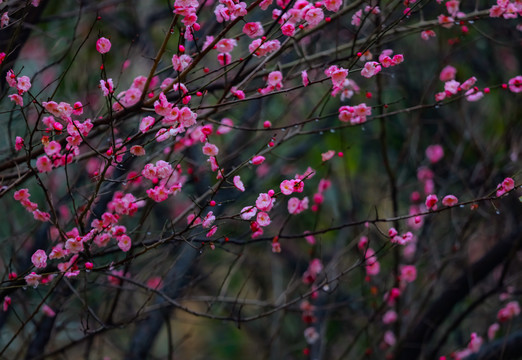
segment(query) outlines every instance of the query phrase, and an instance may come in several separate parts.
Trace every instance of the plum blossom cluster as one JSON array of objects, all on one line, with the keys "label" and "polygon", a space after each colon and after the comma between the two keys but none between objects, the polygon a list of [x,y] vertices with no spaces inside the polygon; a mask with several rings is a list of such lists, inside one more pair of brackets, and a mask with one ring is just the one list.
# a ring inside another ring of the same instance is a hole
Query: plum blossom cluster
[{"label": "plum blossom cluster", "polygon": [[[58,270],[64,273],[65,277],[75,277],[79,275],[80,271],[78,265],[79,253],[84,251],[86,245],[91,246],[106,247],[111,239],[115,239],[119,248],[125,252],[130,250],[131,246],[131,239],[126,233],[126,228],[122,225],[117,225],[121,214],[132,215],[137,211],[137,203],[135,198],[130,194],[125,194],[117,192],[108,207],[111,211],[103,213],[100,219],[94,219],[91,224],[92,229],[85,235],[81,236],[78,229],[74,228],[66,233],[64,239],[52,248],[48,255],[44,250],[39,249],[32,255],[31,260],[35,267],[41,269],[46,268],[48,260],[64,259],[69,258],[57,264]],[[33,272],[25,276],[26,284],[36,287],[41,283],[47,283],[53,279],[53,275],[41,275]],[[93,264],[85,261],[85,269],[91,269]]]},{"label": "plum blossom cluster", "polygon": [[[9,95],[10,100],[14,102],[17,106],[23,107],[24,103],[23,102],[23,94],[29,91],[32,85],[29,76],[21,76],[17,77],[12,69],[7,72],[6,77],[6,81],[9,86],[16,89],[17,93]],[[4,56],[5,58],[5,53]]]},{"label": "plum blossom cluster", "polygon": [[[126,90],[122,91],[116,95],[116,100],[118,100],[113,103],[112,107],[115,112],[120,111],[125,108],[130,107],[138,103],[145,89],[144,89],[147,79],[145,76],[137,76],[133,81],[130,87]],[[105,85],[101,85],[101,86],[104,96],[114,93],[114,85],[111,78],[106,80]],[[150,82],[149,87],[154,87],[158,85],[159,79],[158,77],[153,77]],[[104,80],[100,80],[100,84],[105,81]]]},{"label": "plum blossom cluster", "polygon": [[224,38],[224,39],[219,40],[217,44],[215,45],[214,49],[216,49],[219,53],[217,57],[218,61],[221,66],[229,65],[231,63],[232,57],[230,53],[237,45],[237,40],[235,39]]},{"label": "plum blossom cluster", "polygon": [[[181,109],[168,101],[164,93],[160,93],[159,99],[154,102],[154,109],[157,115],[162,116],[162,124],[170,128],[162,128],[157,132],[156,137],[157,141],[164,141],[173,136],[183,133],[188,128],[196,124],[197,114],[188,107],[182,107]],[[143,128],[142,132],[149,130],[153,123],[153,122],[150,118],[146,118],[146,124],[141,124],[139,129]]]},{"label": "plum blossom cluster", "polygon": [[266,56],[280,49],[281,45],[278,39],[270,40],[263,40],[263,38],[258,38],[253,41],[249,46],[249,50],[253,55],[257,57],[261,57]]},{"label": "plum blossom cluster", "polygon": [[346,78],[347,78],[349,72],[348,70],[343,68],[336,65],[332,65],[325,70],[325,75],[331,78],[332,83],[333,87],[333,95],[335,92],[335,94],[341,91],[344,86]]},{"label": "plum blossom cluster", "polygon": [[384,66],[386,68],[394,66],[399,64],[403,62],[404,58],[402,54],[393,55],[393,50],[389,49],[385,49],[379,56],[379,62],[373,61],[369,61],[365,63],[360,75],[366,78],[370,78],[374,76],[380,72]]},{"label": "plum blossom cluster", "polygon": [[[357,27],[361,26],[361,25],[363,18],[363,9],[360,9],[356,11],[352,17],[351,24]],[[377,6],[371,6],[367,5],[364,9],[364,13],[369,14],[377,15],[380,14],[380,8]]]},{"label": "plum blossom cluster", "polygon": [[[308,344],[313,344],[319,339],[319,335],[316,329],[313,325],[317,320],[317,318],[314,314],[315,308],[309,301],[305,300],[299,305],[302,312],[301,319],[307,327],[304,331],[304,336]],[[323,271],[323,265],[320,259],[314,258],[310,260],[307,270],[302,274],[302,282],[311,287],[312,291],[310,298],[312,300],[316,299],[319,295],[315,284],[319,274]]]},{"label": "plum blossom cluster", "polygon": [[[133,195],[128,193],[116,192],[107,207],[108,211],[102,214],[100,218],[92,220],[91,224],[91,230],[82,236],[77,228],[74,228],[65,234],[64,241],[54,246],[49,254],[48,258],[52,260],[70,257],[68,260],[57,265],[58,269],[63,272],[68,277],[73,277],[78,275],[80,271],[77,264],[78,258],[78,254],[84,251],[87,245],[92,252],[96,248],[101,248],[105,247],[114,239],[118,247],[125,252],[129,251],[132,245],[131,238],[127,235],[127,231],[125,226],[118,224],[123,215],[133,216],[142,204]],[[86,270],[92,268],[92,263],[86,262],[85,265]]]},{"label": "plum blossom cluster", "polygon": [[344,122],[348,122],[353,125],[361,124],[367,122],[367,116],[371,116],[371,107],[367,106],[364,102],[360,104],[355,106],[341,106],[339,109],[339,120]]},{"label": "plum blossom cluster", "polygon": [[515,183],[513,179],[509,177],[507,177],[501,183],[497,185],[496,194],[497,197],[499,197],[510,191],[514,189]]},{"label": "plum blossom cluster", "polygon": [[456,19],[463,18],[466,14],[460,11],[460,1],[456,0],[450,0],[445,3],[447,14],[440,14],[437,18],[438,22],[442,27],[447,28],[451,28],[454,24]]},{"label": "plum blossom cluster", "polygon": [[197,14],[197,9],[199,5],[197,0],[175,0],[174,5],[174,13],[183,16],[182,22],[185,27],[184,36],[185,40],[193,40],[194,38],[193,34],[200,29],[200,26],[197,22],[198,19]]},{"label": "plum blossom cluster", "polygon": [[[487,332],[487,336],[490,341],[494,340],[498,331],[500,330],[502,324],[511,321],[515,317],[520,315],[520,306],[518,301],[510,301],[497,312],[497,322],[490,325]],[[479,352],[480,349],[485,341],[482,337],[478,335],[475,332],[471,334],[469,343],[465,349],[459,350],[452,353],[452,358],[459,359],[464,359],[473,354]],[[501,297],[505,295],[509,298],[510,294],[501,294]]]},{"label": "plum blossom cluster", "polygon": [[146,190],[148,197],[157,202],[165,201],[170,195],[174,195],[180,191],[181,191],[182,185],[184,178],[181,174],[181,166],[177,167],[175,171],[168,161],[158,160],[155,164],[147,163],[142,171],[142,176],[152,181],[153,184],[159,184],[154,187]]},{"label": "plum blossom cluster", "polygon": [[[320,24],[324,20],[328,21],[330,20],[325,14],[323,7],[328,11],[337,12],[342,5],[342,1],[338,0],[329,0],[321,2],[317,2],[313,3],[305,0],[298,0],[293,4],[292,8],[288,9],[287,8],[289,1],[278,1],[277,5],[283,9],[274,9],[272,12],[272,18],[280,23],[283,35],[292,36],[295,34],[296,28],[302,29],[309,28],[313,28]],[[261,5],[266,2],[264,0]]]},{"label": "plum blossom cluster", "polygon": [[311,210],[315,212],[319,210],[319,206],[324,202],[324,193],[327,189],[331,187],[331,181],[327,179],[321,179],[319,182],[317,191],[313,196],[313,200],[314,204],[311,206]]},{"label": "plum blossom cluster", "polygon": [[200,225],[206,229],[211,229],[206,233],[206,237],[209,238],[213,236],[218,230],[218,226],[214,224],[216,217],[213,212],[214,211],[209,211],[203,218],[197,217],[196,214],[192,213],[187,216],[187,225],[194,227]]},{"label": "plum blossom cluster", "polygon": [[[397,235],[391,236],[395,231],[392,227],[389,232],[390,241],[393,243],[396,242],[400,245],[403,245],[402,250],[403,256],[406,261],[413,261],[417,247],[418,237],[410,231],[407,231],[401,235],[395,234]],[[412,220],[407,222],[408,228],[413,231],[417,230],[421,228],[423,224],[421,216],[415,216]],[[413,203],[410,209],[410,212],[417,208],[418,204]]]},{"label": "plum blossom cluster", "polygon": [[519,315],[520,315],[520,306],[518,302],[519,301],[510,301],[503,307],[498,311],[497,316],[497,320],[501,323],[507,322],[508,321]]},{"label": "plum blossom cluster", "polygon": [[173,69],[179,72],[183,72],[190,64],[192,62],[192,58],[188,55],[184,54],[178,56],[178,55],[174,54],[172,58],[172,61]]},{"label": "plum blossom cluster", "polygon": [[275,90],[279,90],[283,87],[283,83],[282,81],[283,77],[281,72],[279,71],[274,71],[270,72],[267,78],[267,86],[264,88],[258,89],[259,94],[267,94]]},{"label": "plum blossom cluster", "polygon": [[439,76],[440,80],[444,82],[444,91],[439,93],[435,94],[435,100],[440,101],[458,94],[460,92],[465,91],[464,95],[467,101],[474,102],[480,100],[484,96],[483,92],[478,89],[478,87],[474,86],[477,80],[477,78],[473,76],[462,83],[455,80],[457,70],[453,66],[449,65],[443,68]]},{"label": "plum blossom cluster", "polygon": [[466,358],[475,353],[478,353],[481,347],[485,340],[474,332],[470,335],[470,340],[466,348],[461,350],[458,350],[452,353],[452,358],[459,360],[462,360]]},{"label": "plum blossom cluster", "polygon": [[[304,188],[304,179],[311,179],[315,173],[314,169],[308,168],[304,174],[302,175],[297,174],[294,180],[285,180],[280,184],[280,188],[283,194],[288,195],[295,193],[299,193],[303,192]],[[302,199],[295,197],[291,197],[288,201],[287,207],[289,214],[296,215],[308,209],[309,205],[309,200],[307,196]]]},{"label": "plum blossom cluster", "polygon": [[50,220],[50,214],[46,212],[42,211],[38,209],[38,204],[35,203],[29,200],[30,196],[29,190],[26,188],[18,190],[14,194],[14,199],[20,202],[25,209],[33,214],[34,219],[39,221],[46,222]]},{"label": "plum blossom cluster", "polygon": [[[300,310],[302,311],[301,318],[302,322],[308,327],[304,331],[304,338],[308,344],[314,344],[318,340],[320,336],[318,330],[313,325],[317,320],[317,318],[314,313],[315,313],[316,307],[307,300],[303,300],[300,305]],[[316,294],[317,292],[312,293]]]},{"label": "plum blossom cluster", "polygon": [[316,258],[315,258],[311,260],[307,269],[303,274],[302,277],[302,282],[305,284],[313,284],[316,280],[318,276],[318,275],[323,269],[323,265],[320,259]]},{"label": "plum blossom cluster", "polygon": [[[54,140],[46,135],[41,137],[41,141],[46,155],[39,157],[36,162],[36,166],[39,172],[50,172],[54,168],[70,164],[75,156],[80,154],[80,146],[92,129],[93,125],[90,119],[81,122],[78,120],[72,120],[70,115],[81,115],[83,112],[83,107],[80,102],[76,102],[73,108],[69,103],[62,102],[58,104],[55,101],[43,102],[44,109],[54,115],[43,117],[42,121],[48,131],[54,131],[56,135],[61,134],[64,128],[64,123],[68,135],[65,139],[67,144],[63,147],[60,141]],[[19,150],[23,147],[24,139],[17,137],[15,149]],[[64,122],[56,120],[55,116],[59,118]]]},{"label": "plum blossom cluster", "polygon": [[496,4],[491,7],[489,11],[489,16],[494,18],[501,17],[505,19],[513,19],[517,18],[522,11],[522,4],[518,1],[512,2],[508,0],[497,0]]},{"label": "plum blossom cluster", "polygon": [[392,227],[388,231],[388,235],[391,243],[397,244],[400,245],[406,245],[412,242],[415,242],[416,240],[413,234],[409,231],[400,235],[396,229]]},{"label": "plum blossom cluster", "polygon": [[245,16],[247,13],[247,6],[245,2],[239,2],[239,0],[233,1],[235,0],[219,0],[219,4],[215,7],[214,13],[216,17],[217,22],[221,23],[227,21],[234,20],[238,17]]},{"label": "plum blossom cluster", "polygon": [[[241,219],[250,221],[250,226],[252,233],[252,238],[258,237],[264,233],[263,228],[271,224],[269,213],[273,208],[276,201],[276,194],[274,190],[270,189],[265,193],[260,193],[255,202],[255,206],[245,206],[240,212]],[[295,178],[290,180],[283,180],[280,185],[281,194],[286,195],[290,195],[294,193],[301,193],[304,189],[304,180],[311,177],[314,172],[310,167],[303,175],[297,174]],[[290,214],[298,214],[308,208],[308,197],[301,199],[293,197],[288,200],[288,210]],[[244,186],[238,175],[234,179],[234,184],[240,191],[244,191]],[[273,243],[273,249],[276,253],[280,251],[279,243],[276,238]]]},{"label": "plum blossom cluster", "polygon": [[375,251],[369,245],[369,240],[366,236],[362,236],[359,241],[357,245],[358,249],[363,254],[364,258],[364,264],[366,272],[367,278],[368,280],[372,276],[378,275],[380,272],[380,264],[377,258]]}]

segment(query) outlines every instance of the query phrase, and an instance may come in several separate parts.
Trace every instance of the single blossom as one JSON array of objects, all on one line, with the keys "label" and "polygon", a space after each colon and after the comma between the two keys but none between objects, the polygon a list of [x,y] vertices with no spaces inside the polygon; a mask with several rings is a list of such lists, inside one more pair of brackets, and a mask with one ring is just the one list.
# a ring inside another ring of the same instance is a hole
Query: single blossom
[{"label": "single blossom", "polygon": [[47,262],[47,256],[44,250],[39,249],[32,255],[31,260],[33,264],[36,268],[45,268],[47,265],[46,260]]},{"label": "single blossom", "polygon": [[509,90],[514,93],[518,93],[522,92],[522,75],[519,75],[509,80],[508,84],[509,86]]},{"label": "single blossom", "polygon": [[426,155],[429,160],[432,164],[439,162],[443,157],[444,155],[444,151],[441,145],[437,144],[435,145],[431,145],[427,147],[426,151]]},{"label": "single blossom", "polygon": [[452,195],[448,195],[443,198],[442,203],[445,206],[450,206],[448,207],[454,206],[458,203],[458,199],[456,196]]},{"label": "single blossom", "polygon": [[237,176],[234,176],[233,181],[234,186],[239,190],[243,192],[245,191],[245,188],[243,182],[241,180],[239,175],[235,175]]},{"label": "single blossom", "polygon": [[203,154],[209,156],[214,156],[214,157],[218,155],[219,151],[218,147],[216,145],[206,142],[202,149]]},{"label": "single blossom", "polygon": [[374,61],[369,61],[371,62],[366,62],[363,69],[362,68],[361,74],[363,77],[370,78],[374,76],[381,71],[382,67],[379,63]]},{"label": "single blossom", "polygon": [[26,281],[27,285],[32,286],[35,288],[38,286],[42,278],[42,276],[33,272],[24,277],[25,281]]},{"label": "single blossom", "polygon": [[438,201],[437,195],[431,194],[429,195],[428,195],[426,199],[425,204],[428,209],[431,209],[436,210],[436,204]]},{"label": "single blossom", "polygon": [[258,165],[262,164],[265,160],[265,157],[260,155],[256,156],[254,156],[251,161],[252,164],[254,165]]},{"label": "single blossom", "polygon": [[96,43],[96,47],[97,51],[101,54],[104,54],[110,51],[111,47],[111,43],[110,40],[104,37],[102,37],[98,39]]}]

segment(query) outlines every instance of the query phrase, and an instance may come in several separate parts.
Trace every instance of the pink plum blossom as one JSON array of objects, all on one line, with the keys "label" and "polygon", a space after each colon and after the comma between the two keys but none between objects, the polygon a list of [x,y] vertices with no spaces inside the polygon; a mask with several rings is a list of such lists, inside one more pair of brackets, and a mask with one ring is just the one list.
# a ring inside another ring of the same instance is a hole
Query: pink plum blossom
[{"label": "pink plum blossom", "polygon": [[509,87],[509,90],[514,93],[518,93],[522,92],[522,75],[519,75],[515,77],[510,79],[508,83]]},{"label": "pink plum blossom", "polygon": [[334,12],[337,12],[340,8],[342,5],[342,0],[326,0],[322,2],[324,3],[323,4],[327,10]]},{"label": "pink plum blossom", "polygon": [[21,107],[23,107],[24,103],[23,102],[23,97],[18,94],[12,94],[8,96],[10,100],[14,102],[17,105]]},{"label": "pink plum blossom", "polygon": [[18,151],[22,150],[22,149],[24,146],[24,138],[19,136],[17,136],[15,140],[15,150]]},{"label": "pink plum blossom", "polygon": [[281,192],[285,195],[289,195],[293,193],[294,191],[294,186],[295,180],[285,180],[281,182],[280,187]]},{"label": "pink plum blossom", "polygon": [[498,311],[497,315],[497,319],[500,323],[505,322],[520,314],[520,307],[518,302],[516,301],[511,301]]},{"label": "pink plum blossom", "polygon": [[192,61],[191,57],[185,54],[183,54],[179,56],[177,55],[173,55],[172,60],[172,64],[175,71],[181,72],[185,70]]},{"label": "pink plum blossom", "polygon": [[155,201],[156,202],[160,202],[164,201],[168,198],[169,194],[169,190],[164,187],[166,186],[160,185],[158,186],[153,187],[155,188],[148,189],[146,190],[148,197]]},{"label": "pink plum blossom", "polygon": [[266,193],[260,193],[256,201],[256,207],[261,211],[269,212],[272,208],[274,204],[275,200]]},{"label": "pink plum blossom", "polygon": [[98,39],[96,43],[96,47],[97,51],[101,54],[104,54],[110,51],[111,47],[111,41],[104,37],[102,37]]},{"label": "pink plum blossom", "polygon": [[442,159],[444,155],[444,151],[441,145],[437,144],[433,145],[431,145],[426,148],[426,155],[429,161],[433,164],[438,162]]},{"label": "pink plum blossom", "polygon": [[[100,80],[100,87],[104,96],[108,96],[108,95],[113,93],[114,91],[114,87],[113,82],[111,78],[110,78],[106,80],[108,81],[102,80],[104,79]],[[54,113],[52,114],[56,116]]]},{"label": "pink plum blossom", "polygon": [[242,32],[251,38],[254,38],[262,36],[264,34],[264,30],[262,24],[259,22],[248,22],[250,23],[246,23],[243,27]]},{"label": "pink plum blossom", "polygon": [[27,285],[32,286],[35,288],[38,286],[42,278],[42,276],[35,273],[36,272],[32,272],[23,278],[26,280]]},{"label": "pink plum blossom", "polygon": [[143,133],[145,133],[151,129],[155,122],[155,119],[151,116],[147,116],[142,119],[139,126],[139,130]]},{"label": "pink plum blossom", "polygon": [[13,197],[14,197],[15,200],[20,201],[28,200],[30,196],[29,190],[26,188],[22,189],[21,189],[15,192]]},{"label": "pink plum blossom", "polygon": [[256,221],[259,225],[260,226],[264,227],[269,225],[271,221],[269,215],[265,212],[261,211],[257,213]]},{"label": "pink plum blossom", "polygon": [[334,150],[330,150],[326,152],[321,154],[321,160],[324,162],[330,160],[335,155],[335,151]]},{"label": "pink plum blossom", "polygon": [[44,250],[39,249],[32,255],[31,260],[33,264],[36,268],[45,268],[47,265],[46,260],[47,262],[47,256]]},{"label": "pink plum blossom", "polygon": [[22,93],[29,91],[29,90],[31,87],[31,82],[29,77],[25,76],[21,76],[17,78],[17,89]]},{"label": "pink plum blossom", "polygon": [[456,68],[450,65],[446,65],[441,71],[440,76],[439,74],[439,79],[444,82],[455,79],[456,73],[457,72]]},{"label": "pink plum blossom", "polygon": [[429,195],[428,195],[426,199],[425,204],[428,209],[431,209],[436,210],[436,204],[438,201],[437,195],[431,194]]},{"label": "pink plum blossom", "polygon": [[240,215],[243,220],[249,220],[256,215],[257,211],[257,208],[253,206],[249,206],[245,207],[241,210]]},{"label": "pink plum blossom", "polygon": [[427,40],[428,40],[432,37],[436,37],[436,33],[432,30],[421,31],[421,38],[426,41]]},{"label": "pink plum blossom", "polygon": [[308,209],[308,197],[305,197],[302,201],[295,197],[293,197],[288,200],[288,206],[287,204],[288,212],[293,215],[296,215],[307,209]]},{"label": "pink plum blossom", "polygon": [[202,226],[205,228],[210,228],[210,227],[214,222],[216,218],[212,211],[209,211],[205,217],[202,222]]},{"label": "pink plum blossom", "polygon": [[295,34],[295,27],[293,24],[289,23],[285,23],[285,24],[281,26],[281,31],[283,34],[283,35],[291,37],[292,36]]},{"label": "pink plum blossom", "polygon": [[446,93],[448,96],[457,94],[458,90],[459,92],[460,83],[454,80],[448,80],[444,85],[444,89]]},{"label": "pink plum blossom", "polygon": [[366,62],[363,69],[361,70],[361,74],[363,77],[370,78],[372,77],[381,71],[381,66],[378,62],[372,61],[368,62]]},{"label": "pink plum blossom", "polygon": [[233,181],[234,186],[239,190],[243,192],[245,191],[245,188],[243,182],[241,180],[239,175],[235,175],[237,176],[234,176]]},{"label": "pink plum blossom", "polygon": [[400,277],[402,281],[409,283],[414,282],[417,276],[417,271],[415,266],[411,265],[404,265],[400,267]]},{"label": "pink plum blossom", "polygon": [[397,321],[398,317],[397,313],[393,310],[388,310],[383,316],[382,320],[384,324],[389,324],[393,323]]},{"label": "pink plum blossom", "polygon": [[219,150],[217,146],[213,144],[206,142],[202,149],[204,155],[211,156],[217,156],[219,152]]},{"label": "pink plum blossom", "polygon": [[254,165],[258,165],[262,164],[265,160],[265,157],[260,155],[256,156],[254,156],[251,161],[252,164]]},{"label": "pink plum blossom", "polygon": [[232,129],[232,128],[234,125],[233,121],[229,118],[224,118],[221,120],[221,124],[216,131],[216,134],[221,135],[228,133],[233,130]]},{"label": "pink plum blossom", "polygon": [[496,196],[499,197],[510,191],[515,188],[514,187],[515,183],[513,179],[509,177],[508,177],[504,179],[502,183],[497,186]]},{"label": "pink plum blossom", "polygon": [[46,222],[50,220],[50,214],[37,209],[33,211],[33,215],[34,219],[39,221]]},{"label": "pink plum blossom", "polygon": [[280,88],[282,87],[282,73],[279,71],[273,71],[269,73],[267,82],[268,84],[269,85],[279,89]]},{"label": "pink plum blossom", "polygon": [[454,206],[458,203],[458,199],[456,196],[452,195],[448,195],[443,198],[442,203],[445,206],[450,206],[448,207]]},{"label": "pink plum blossom", "polygon": [[129,236],[125,234],[123,234],[117,238],[118,243],[118,247],[124,252],[125,252],[129,251],[132,245],[132,244],[131,240]]},{"label": "pink plum blossom", "polygon": [[309,82],[308,74],[306,70],[303,70],[301,73],[302,83],[304,87],[308,86]]},{"label": "pink plum blossom", "polygon": [[51,161],[46,155],[39,157],[36,162],[36,166],[39,172],[49,172],[51,171],[53,166]]},{"label": "pink plum blossom", "polygon": [[357,12],[356,11],[352,17],[351,24],[357,27],[361,25],[362,17],[362,9],[359,9]]},{"label": "pink plum blossom", "polygon": [[324,13],[322,9],[320,8],[313,8],[309,10],[305,14],[304,18],[307,22],[310,27],[314,27],[318,25],[324,18]]},{"label": "pink plum blossom", "polygon": [[216,45],[216,50],[221,53],[228,53],[232,51],[235,46],[237,46],[237,42],[235,39],[231,39],[225,38],[226,39],[221,39]]}]

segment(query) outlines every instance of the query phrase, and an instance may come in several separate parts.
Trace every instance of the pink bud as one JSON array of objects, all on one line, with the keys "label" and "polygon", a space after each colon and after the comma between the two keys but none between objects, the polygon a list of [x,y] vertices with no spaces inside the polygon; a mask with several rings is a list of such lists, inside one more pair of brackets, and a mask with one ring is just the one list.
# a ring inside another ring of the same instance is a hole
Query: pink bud
[{"label": "pink bud", "polygon": [[259,165],[263,163],[265,159],[265,157],[260,155],[253,157],[251,161],[251,163],[255,165]]}]

